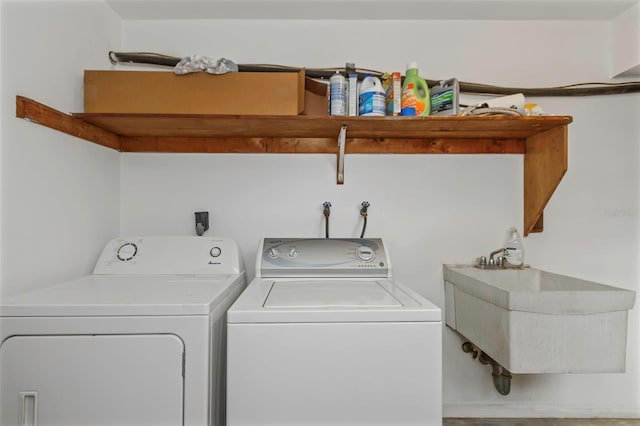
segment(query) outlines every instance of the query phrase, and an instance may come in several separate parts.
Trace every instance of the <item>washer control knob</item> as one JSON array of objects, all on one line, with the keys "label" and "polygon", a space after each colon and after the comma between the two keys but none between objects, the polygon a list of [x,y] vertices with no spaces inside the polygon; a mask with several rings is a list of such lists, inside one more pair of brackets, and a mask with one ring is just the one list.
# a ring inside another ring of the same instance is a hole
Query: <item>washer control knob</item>
[{"label": "washer control knob", "polygon": [[128,242],[118,247],[116,254],[118,260],[123,261],[128,261],[132,259],[136,256],[137,252],[137,247],[134,243]]},{"label": "washer control knob", "polygon": [[375,255],[375,251],[369,247],[363,246],[361,246],[356,249],[356,256],[359,260],[367,262],[373,260],[373,259]]},{"label": "washer control knob", "polygon": [[276,258],[279,256],[279,252],[277,248],[273,247],[268,249],[268,256],[272,258]]},{"label": "washer control knob", "polygon": [[219,257],[221,254],[221,248],[216,246],[210,250],[210,255],[215,258],[215,257]]},{"label": "washer control knob", "polygon": [[291,247],[288,252],[288,256],[291,258],[296,258],[298,253],[296,248],[295,247]]}]

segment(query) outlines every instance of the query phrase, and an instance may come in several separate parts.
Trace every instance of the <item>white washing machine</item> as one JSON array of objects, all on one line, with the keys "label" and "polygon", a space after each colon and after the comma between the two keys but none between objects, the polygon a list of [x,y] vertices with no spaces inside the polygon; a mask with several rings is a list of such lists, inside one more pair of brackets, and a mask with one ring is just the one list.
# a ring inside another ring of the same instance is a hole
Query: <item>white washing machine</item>
[{"label": "white washing machine", "polygon": [[98,261],[92,275],[4,300],[0,304],[0,403],[0,425],[124,426],[135,425],[224,425],[225,357],[225,312],[246,286],[245,274],[237,244],[229,239],[202,237],[146,237],[131,239],[117,239],[108,243]]},{"label": "white washing machine", "polygon": [[381,239],[299,239],[265,238],[259,245],[256,266],[256,277],[227,312],[228,347],[227,426],[275,425],[279,426],[442,425],[441,309],[393,279],[389,256]]}]

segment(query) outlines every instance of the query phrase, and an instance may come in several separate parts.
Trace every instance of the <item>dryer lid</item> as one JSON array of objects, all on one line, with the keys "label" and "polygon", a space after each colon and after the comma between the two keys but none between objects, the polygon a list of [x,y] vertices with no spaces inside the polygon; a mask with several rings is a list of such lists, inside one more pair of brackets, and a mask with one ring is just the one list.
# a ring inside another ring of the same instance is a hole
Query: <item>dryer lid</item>
[{"label": "dryer lid", "polygon": [[89,275],[78,279],[42,289],[18,295],[0,302],[0,310],[3,317],[12,316],[28,317],[33,316],[141,316],[186,315],[207,315],[225,299],[235,288],[244,286],[244,274],[236,275],[207,276],[187,275],[149,275],[137,276],[115,275]]}]

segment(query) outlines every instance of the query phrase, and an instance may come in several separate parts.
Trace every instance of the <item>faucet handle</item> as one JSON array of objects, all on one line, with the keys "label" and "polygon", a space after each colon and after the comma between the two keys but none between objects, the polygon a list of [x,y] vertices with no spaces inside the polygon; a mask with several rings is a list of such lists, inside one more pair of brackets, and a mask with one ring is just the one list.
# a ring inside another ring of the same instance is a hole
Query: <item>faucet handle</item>
[{"label": "faucet handle", "polygon": [[486,256],[481,256],[478,260],[478,266],[481,268],[483,268],[487,266],[487,260]]}]

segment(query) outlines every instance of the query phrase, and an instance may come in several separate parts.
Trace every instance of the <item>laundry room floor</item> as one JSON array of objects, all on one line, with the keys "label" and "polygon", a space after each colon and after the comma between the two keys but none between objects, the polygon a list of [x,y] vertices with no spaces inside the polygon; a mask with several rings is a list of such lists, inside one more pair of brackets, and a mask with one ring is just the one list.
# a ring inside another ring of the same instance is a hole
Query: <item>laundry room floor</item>
[{"label": "laundry room floor", "polygon": [[443,422],[443,426],[640,426],[640,419],[569,419],[547,418],[502,418],[498,419],[484,418],[445,418]]}]

